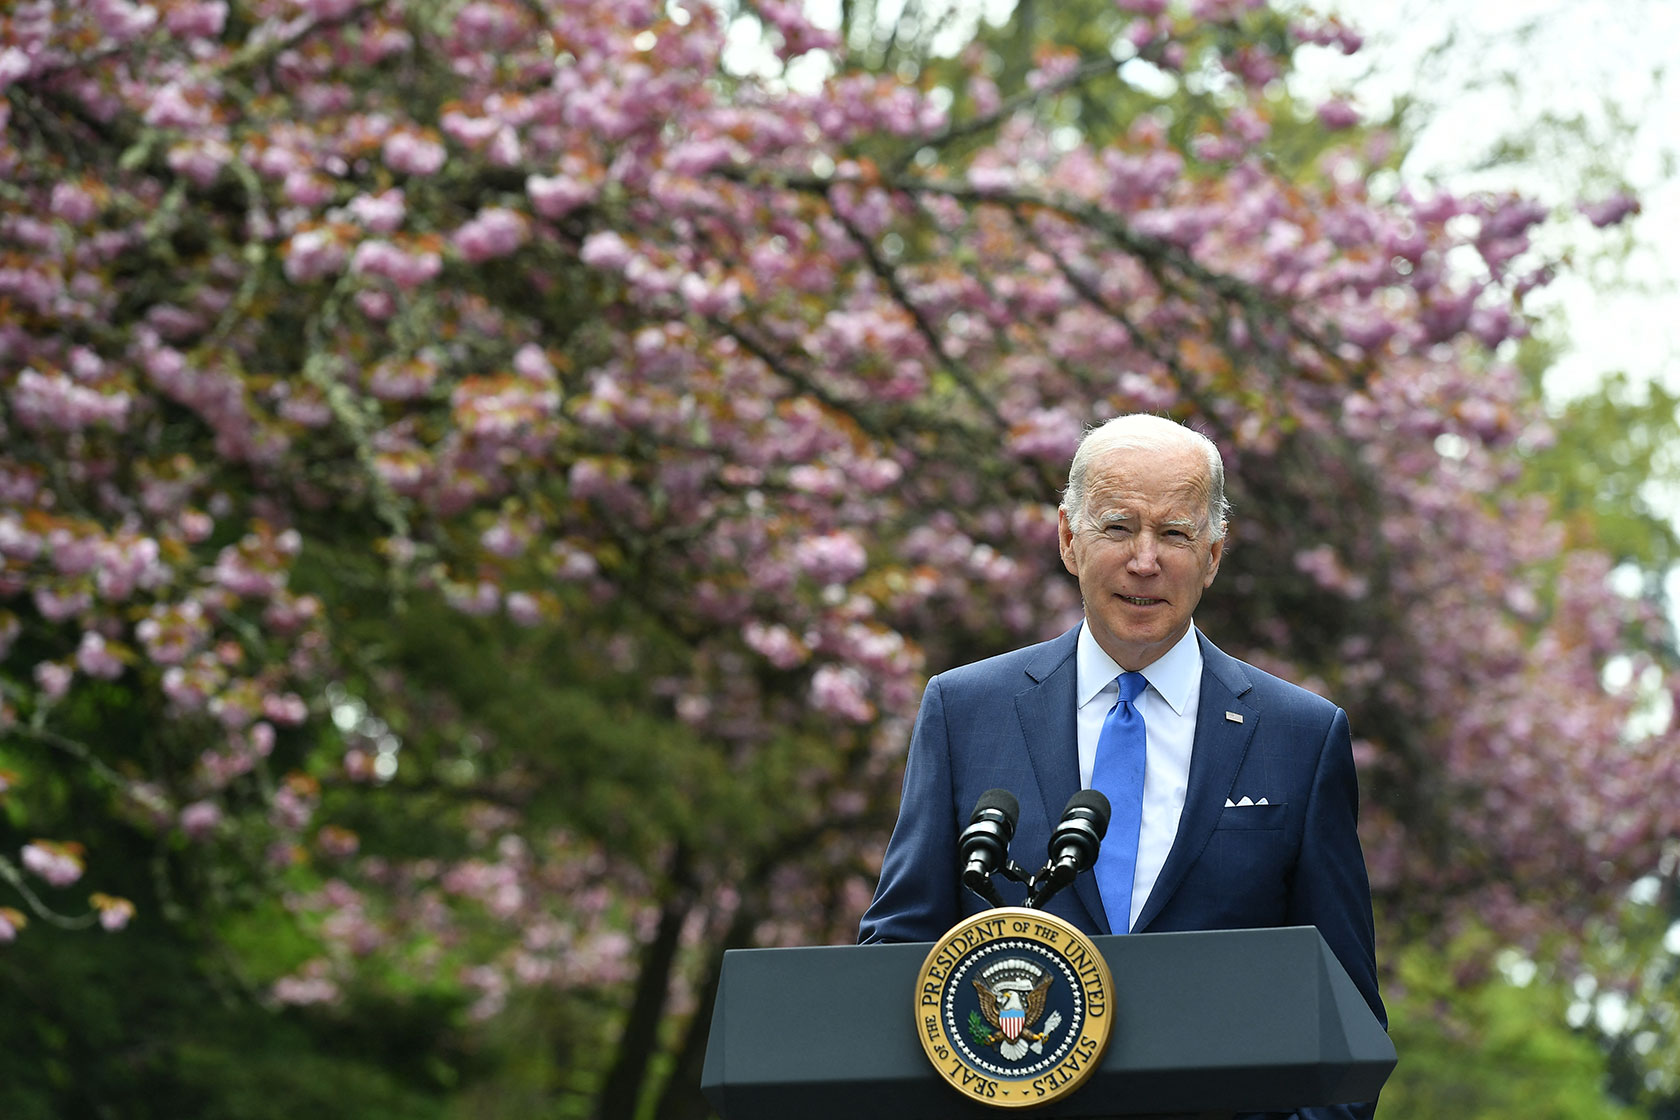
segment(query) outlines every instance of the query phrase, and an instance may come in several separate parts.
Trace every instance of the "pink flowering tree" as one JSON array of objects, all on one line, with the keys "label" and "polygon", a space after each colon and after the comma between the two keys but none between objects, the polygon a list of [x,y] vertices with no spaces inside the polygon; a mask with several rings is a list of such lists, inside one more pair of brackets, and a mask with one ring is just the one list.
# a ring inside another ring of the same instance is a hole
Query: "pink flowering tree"
[{"label": "pink flowering tree", "polygon": [[[725,69],[726,18],[709,3],[338,0],[104,0],[76,6],[25,0],[0,17],[0,855],[0,935],[193,911],[300,930],[284,957],[241,965],[264,1000],[332,1006],[372,987],[453,992],[471,1020],[557,998],[617,1009],[560,1060],[606,1072],[588,1090],[602,1115],[627,1115],[663,1049],[670,1115],[688,1108],[719,948],[851,938],[893,816],[906,729],[929,671],[1058,632],[1079,610],[1054,548],[1056,491],[1083,424],[1123,410],[1155,410],[1199,424],[1226,449],[1236,510],[1229,558],[1198,622],[1227,648],[1328,693],[1352,713],[1367,793],[1364,831],[1384,929],[1431,931],[1471,915],[1533,946],[1600,916],[1675,831],[1680,760],[1665,720],[1629,721],[1672,694],[1658,615],[1611,592],[1606,558],[1570,533],[1545,496],[1517,490],[1525,453],[1551,437],[1508,352],[1525,331],[1522,297],[1551,274],[1528,240],[1547,213],[1519,197],[1374,196],[1368,172],[1383,159],[1340,100],[1302,112],[1272,91],[1295,49],[1356,49],[1352,32],[1239,1],[1118,4],[1126,52],[1196,95],[1181,103],[1129,87],[1127,116],[1088,134],[1057,125],[1092,83],[1118,80],[1113,56],[1045,42],[1017,83],[998,86],[977,48],[925,83],[850,67],[840,39],[787,3],[755,4],[767,69],[826,56],[830,77],[801,85]],[[1350,137],[1284,174],[1271,145],[1303,132]]]}]

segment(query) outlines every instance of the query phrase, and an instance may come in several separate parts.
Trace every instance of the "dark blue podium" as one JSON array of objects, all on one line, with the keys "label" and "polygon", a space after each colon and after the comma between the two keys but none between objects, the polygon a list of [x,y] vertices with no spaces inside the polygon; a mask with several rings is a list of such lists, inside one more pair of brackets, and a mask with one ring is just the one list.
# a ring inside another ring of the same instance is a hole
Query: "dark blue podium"
[{"label": "dark blue podium", "polygon": [[1010,1115],[1225,1120],[1236,1114],[1373,1100],[1397,1062],[1393,1044],[1314,927],[1095,937],[1113,975],[1116,1019],[1101,1065],[1078,1090],[1041,1108],[1003,1110],[964,1098],[932,1069],[915,1032],[912,989],[932,943],[739,950],[726,952],[702,1077],[702,1091],[725,1120],[972,1120]]}]

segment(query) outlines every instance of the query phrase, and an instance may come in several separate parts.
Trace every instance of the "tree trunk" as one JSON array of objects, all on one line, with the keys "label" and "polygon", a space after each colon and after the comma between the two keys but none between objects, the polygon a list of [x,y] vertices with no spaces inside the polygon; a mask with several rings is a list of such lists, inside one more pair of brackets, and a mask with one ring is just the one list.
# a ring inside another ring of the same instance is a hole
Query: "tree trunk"
[{"label": "tree trunk", "polygon": [[689,1025],[674,1067],[662,1090],[654,1116],[655,1120],[706,1120],[715,1113],[700,1091],[700,1082],[713,1010],[720,983],[724,950],[750,945],[751,933],[758,920],[757,910],[744,902],[734,917],[713,960],[705,986],[697,1003],[697,1010]]},{"label": "tree trunk", "polygon": [[597,1120],[627,1120],[634,1116],[650,1061],[658,1044],[658,1036],[683,924],[693,904],[690,852],[685,844],[679,844],[671,859],[671,889],[662,907],[656,932],[643,951],[634,997],[617,1050],[616,1057],[601,1089],[596,1110]]}]

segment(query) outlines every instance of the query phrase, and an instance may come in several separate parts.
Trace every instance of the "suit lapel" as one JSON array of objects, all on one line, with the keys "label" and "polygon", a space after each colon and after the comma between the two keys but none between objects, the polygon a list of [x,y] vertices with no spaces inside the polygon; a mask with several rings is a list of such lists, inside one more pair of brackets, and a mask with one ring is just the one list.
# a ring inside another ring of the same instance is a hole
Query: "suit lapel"
[{"label": "suit lapel", "polygon": [[[1079,627],[1047,645],[1044,654],[1026,669],[1032,684],[1015,698],[1015,705],[1046,818],[1054,830],[1068,801],[1080,788],[1076,712],[1077,674],[1075,653]],[[1076,879],[1072,889],[1091,916],[1093,927],[1109,932],[1093,875],[1085,874]]]},{"label": "suit lapel", "polygon": [[[1221,652],[1198,632],[1203,659],[1203,669],[1185,803],[1174,843],[1134,928],[1143,932],[1164,907],[1205,848],[1230,793],[1259,720],[1259,713],[1240,699],[1251,687],[1240,663]],[[1242,716],[1240,723],[1225,718],[1228,711]]]}]

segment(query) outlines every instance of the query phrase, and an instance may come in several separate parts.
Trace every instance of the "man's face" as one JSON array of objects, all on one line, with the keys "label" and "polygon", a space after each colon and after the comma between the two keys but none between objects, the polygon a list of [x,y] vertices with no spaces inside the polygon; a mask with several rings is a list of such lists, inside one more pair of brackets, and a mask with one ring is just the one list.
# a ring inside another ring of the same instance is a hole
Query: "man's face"
[{"label": "man's face", "polygon": [[1224,542],[1213,540],[1208,520],[1208,480],[1206,459],[1195,447],[1174,443],[1148,449],[1114,449],[1099,456],[1087,470],[1084,512],[1063,510],[1058,521],[1063,564],[1079,581],[1089,627],[1100,646],[1125,670],[1141,670],[1171,648],[1187,632],[1195,606],[1217,572]]}]

